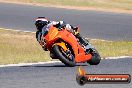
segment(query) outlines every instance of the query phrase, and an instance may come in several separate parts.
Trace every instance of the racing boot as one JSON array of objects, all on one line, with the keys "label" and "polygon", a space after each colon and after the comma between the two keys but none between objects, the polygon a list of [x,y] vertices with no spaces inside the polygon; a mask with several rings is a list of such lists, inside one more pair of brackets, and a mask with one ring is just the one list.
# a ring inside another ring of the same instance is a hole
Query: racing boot
[{"label": "racing boot", "polygon": [[86,54],[88,54],[94,51],[94,48],[90,43],[85,46],[84,47]]},{"label": "racing boot", "polygon": [[86,39],[82,38],[80,34],[79,33],[75,35],[77,39],[78,37],[79,41],[84,48],[85,50],[86,55],[87,54],[91,52],[91,48],[92,48],[94,47],[90,44],[88,42]]}]

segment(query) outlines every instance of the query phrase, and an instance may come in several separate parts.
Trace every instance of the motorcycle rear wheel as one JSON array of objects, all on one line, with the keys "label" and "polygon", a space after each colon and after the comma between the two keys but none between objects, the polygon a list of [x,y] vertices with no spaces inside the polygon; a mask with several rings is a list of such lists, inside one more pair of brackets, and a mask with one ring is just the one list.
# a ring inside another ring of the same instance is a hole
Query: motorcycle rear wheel
[{"label": "motorcycle rear wheel", "polygon": [[67,66],[72,67],[74,67],[76,63],[75,62],[74,56],[71,54],[69,55],[71,55],[70,58],[67,56],[65,52],[62,48],[63,47],[57,46],[59,45],[54,45],[52,49],[54,53],[62,63],[63,63]]},{"label": "motorcycle rear wheel", "polygon": [[96,49],[94,53],[92,53],[92,58],[88,61],[86,62],[89,63],[91,65],[98,65],[100,62],[101,58],[97,50]]}]

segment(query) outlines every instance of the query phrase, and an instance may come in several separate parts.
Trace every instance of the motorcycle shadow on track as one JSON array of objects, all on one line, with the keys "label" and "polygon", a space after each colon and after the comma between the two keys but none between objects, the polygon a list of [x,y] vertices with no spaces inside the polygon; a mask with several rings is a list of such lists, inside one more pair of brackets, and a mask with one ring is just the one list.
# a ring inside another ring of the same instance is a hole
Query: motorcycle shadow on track
[{"label": "motorcycle shadow on track", "polygon": [[[68,66],[61,64],[63,65],[36,65],[24,66],[19,66],[22,67],[37,67],[35,68],[43,67],[47,67],[45,68],[50,67],[68,67]],[[82,65],[83,64],[80,65],[78,64],[74,67],[85,66],[83,67],[87,66],[89,66],[84,64]]]}]

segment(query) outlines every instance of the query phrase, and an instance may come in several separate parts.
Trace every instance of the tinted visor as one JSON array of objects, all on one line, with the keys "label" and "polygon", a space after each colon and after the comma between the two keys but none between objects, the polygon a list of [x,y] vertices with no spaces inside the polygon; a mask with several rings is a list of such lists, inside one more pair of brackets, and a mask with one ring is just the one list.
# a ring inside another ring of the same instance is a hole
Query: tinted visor
[{"label": "tinted visor", "polygon": [[38,22],[37,20],[35,24],[37,29],[40,30],[46,25],[47,25],[47,23],[49,22],[45,21],[38,20]]}]

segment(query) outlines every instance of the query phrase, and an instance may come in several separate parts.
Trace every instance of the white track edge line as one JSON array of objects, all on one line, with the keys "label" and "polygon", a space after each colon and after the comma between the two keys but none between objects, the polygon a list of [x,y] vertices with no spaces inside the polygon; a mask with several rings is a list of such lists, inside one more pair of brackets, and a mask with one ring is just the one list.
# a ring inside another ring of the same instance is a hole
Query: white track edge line
[{"label": "white track edge line", "polygon": [[31,33],[35,33],[37,32],[26,31],[22,30],[10,29],[4,28],[0,28],[0,29],[5,30],[10,30],[18,32],[22,32]]},{"label": "white track edge line", "polygon": [[[31,63],[22,63],[14,64],[0,65],[0,69],[2,67],[8,67],[21,66],[28,66],[37,65],[48,64],[57,63],[61,63],[61,61],[47,61],[49,62],[45,62]],[[121,56],[117,57],[112,57],[100,58],[103,59],[119,59],[128,58],[132,58],[132,56]]]},{"label": "white track edge line", "polygon": [[104,59],[119,59],[128,58],[132,58],[132,56],[120,56],[116,57],[111,57],[101,58]]},{"label": "white track edge line", "polygon": [[60,61],[46,61],[48,62],[44,62],[32,63],[23,63],[13,64],[1,65],[0,66],[1,67],[8,67],[21,66],[29,66],[36,65],[49,64],[56,63],[60,63]]}]

